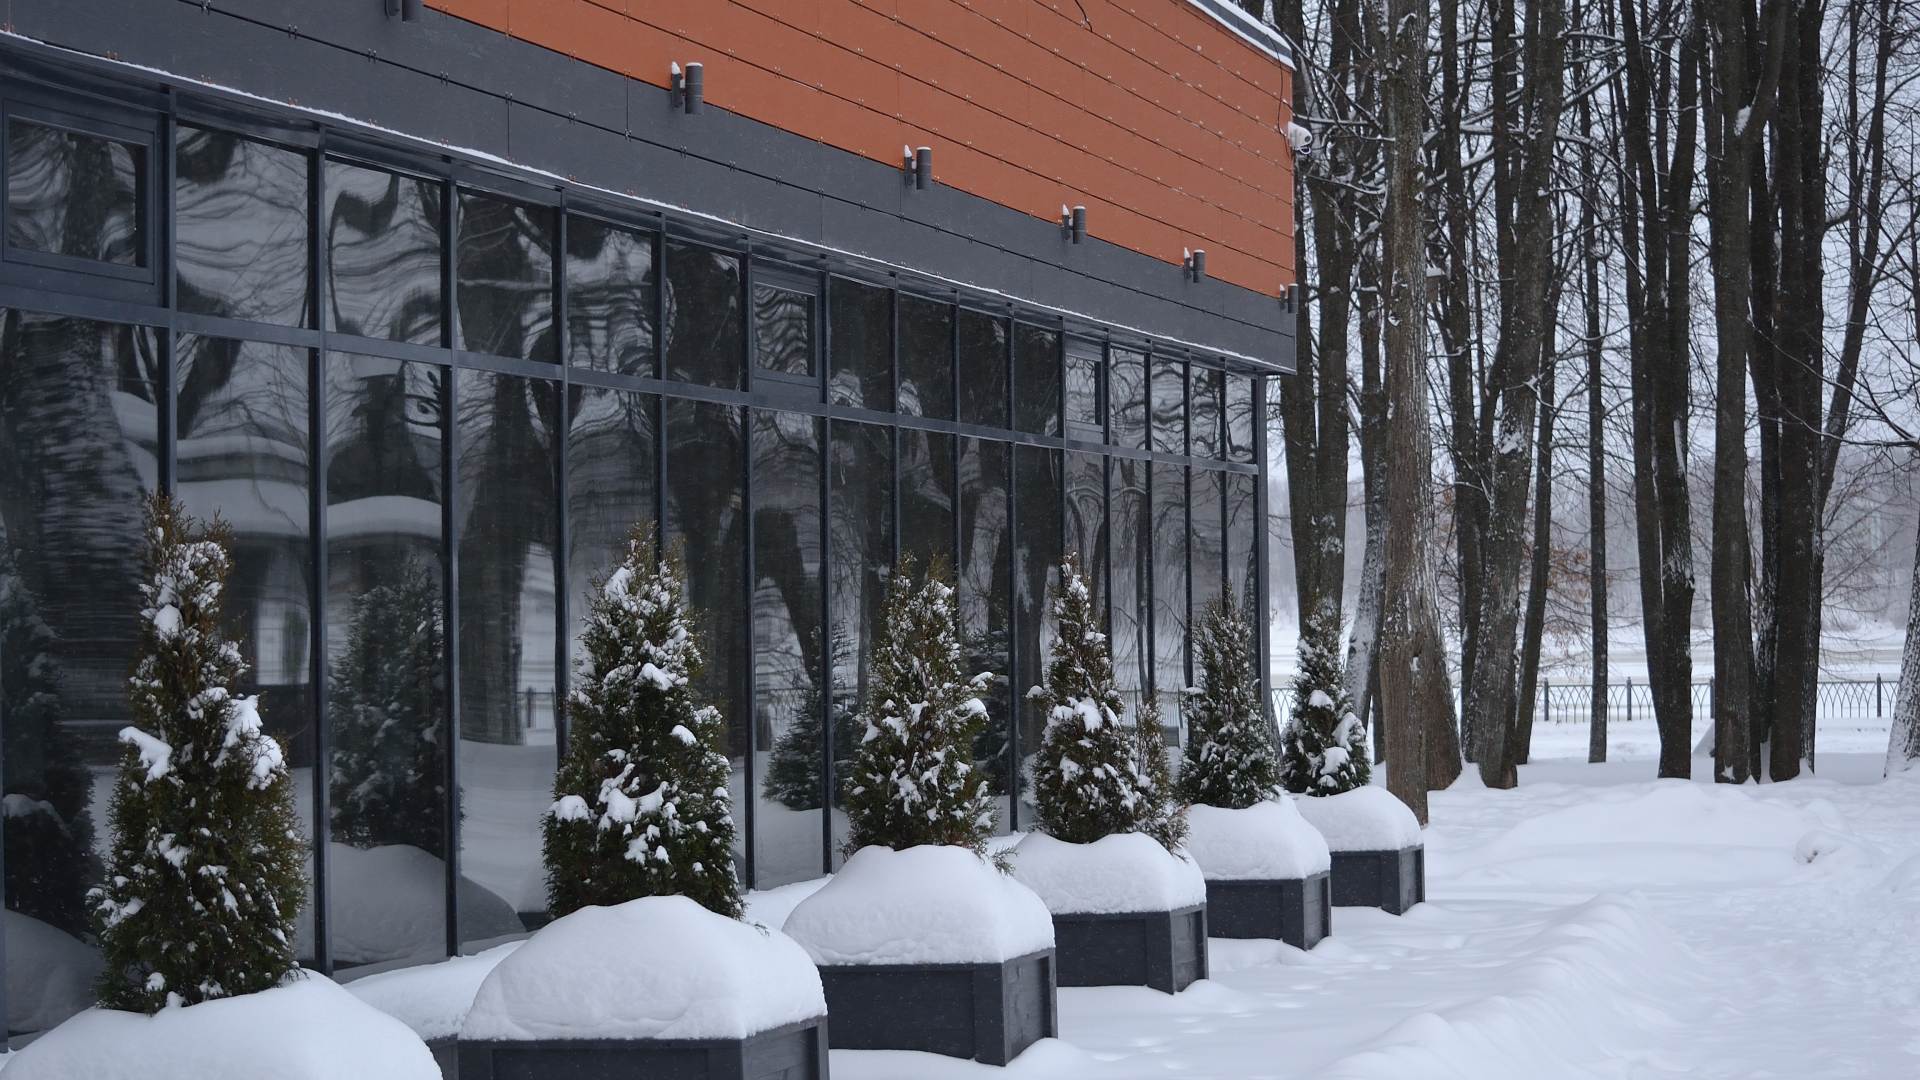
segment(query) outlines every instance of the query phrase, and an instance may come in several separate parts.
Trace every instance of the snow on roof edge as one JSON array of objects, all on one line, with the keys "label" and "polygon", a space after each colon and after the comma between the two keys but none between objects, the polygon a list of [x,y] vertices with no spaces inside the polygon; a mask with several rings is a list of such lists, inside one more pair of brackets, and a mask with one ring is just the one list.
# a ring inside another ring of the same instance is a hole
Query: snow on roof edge
[{"label": "snow on roof edge", "polygon": [[1188,0],[1189,4],[1199,9],[1249,44],[1291,70],[1296,70],[1294,45],[1281,31],[1248,13],[1230,0]]}]

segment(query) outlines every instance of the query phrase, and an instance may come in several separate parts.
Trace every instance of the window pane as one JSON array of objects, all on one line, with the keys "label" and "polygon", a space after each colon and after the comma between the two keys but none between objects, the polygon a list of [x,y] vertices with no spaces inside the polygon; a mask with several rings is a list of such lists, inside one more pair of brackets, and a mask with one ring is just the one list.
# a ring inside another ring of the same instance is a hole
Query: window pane
[{"label": "window pane", "polygon": [[976,759],[989,776],[992,791],[1000,797],[999,826],[1003,832],[1010,827],[1006,795],[1011,771],[1012,727],[1010,683],[1010,596],[1012,540],[1009,524],[1009,444],[969,438],[960,439],[960,563],[957,574],[958,620],[967,672],[989,673],[992,681],[981,695],[991,721],[976,745]]},{"label": "window pane", "polygon": [[950,570],[957,566],[955,542],[954,437],[950,434],[901,429],[901,519],[900,538],[903,552],[911,555],[922,566],[940,558]]},{"label": "window pane", "polygon": [[953,419],[954,309],[952,305],[905,294],[899,294],[900,374],[899,412],[938,419]]},{"label": "window pane", "polygon": [[1226,417],[1225,421],[1226,455],[1232,462],[1255,464],[1255,449],[1254,438],[1256,421],[1254,397],[1254,381],[1252,377],[1229,372],[1226,376]]},{"label": "window pane", "polygon": [[130,721],[126,681],[134,659],[140,571],[131,542],[141,531],[141,498],[153,488],[156,472],[150,441],[159,424],[155,390],[161,367],[150,330],[0,309],[0,517],[0,756],[5,793],[33,800],[47,810],[5,821],[6,953],[45,959],[20,986],[44,980],[39,993],[8,996],[7,1029],[19,1033],[43,1030],[92,1005],[92,980],[100,968],[86,890],[99,881],[108,832],[107,793],[122,755],[115,732]]},{"label": "window pane", "polygon": [[1014,402],[1018,429],[1034,434],[1059,435],[1062,392],[1060,332],[1016,323]]},{"label": "window pane", "polygon": [[750,822],[745,802],[746,756],[751,747],[748,719],[750,670],[746,648],[747,588],[745,577],[745,418],[740,407],[671,398],[667,400],[666,538],[682,555],[687,581],[687,600],[695,609],[704,665],[693,687],[701,702],[718,708],[726,720],[727,744],[720,748],[732,761],[731,795],[736,825],[736,864],[745,880],[744,841]]},{"label": "window pane", "polygon": [[1150,684],[1148,673],[1152,652],[1148,639],[1150,560],[1154,549],[1147,509],[1147,464],[1141,461],[1114,457],[1111,466],[1111,636],[1116,682],[1132,709],[1139,709],[1142,693]]},{"label": "window pane", "polygon": [[1198,625],[1207,607],[1219,598],[1223,589],[1224,549],[1224,473],[1196,468],[1192,470],[1190,489],[1191,566],[1193,625]]},{"label": "window pane", "polygon": [[1102,442],[1105,438],[1101,397],[1102,367],[1101,348],[1098,343],[1069,339],[1066,362],[1065,407],[1067,437],[1087,441]]},{"label": "window pane", "polygon": [[1256,615],[1259,609],[1259,580],[1257,550],[1259,524],[1256,514],[1256,492],[1259,476],[1248,473],[1225,474],[1227,521],[1226,538],[1227,566],[1227,588],[1243,611]]},{"label": "window pane", "polygon": [[330,754],[330,939],[337,967],[393,966],[437,960],[446,954],[447,688],[444,647],[443,454],[447,433],[445,367],[339,353],[326,358],[327,553],[328,575],[326,595]]},{"label": "window pane", "polygon": [[[305,349],[184,335],[177,344],[177,494],[189,512],[204,519],[216,513],[232,528],[231,569],[223,593],[226,632],[247,666],[237,693],[260,696],[260,715],[268,733],[282,741],[293,780],[296,817],[305,836],[313,836],[312,801],[316,738],[311,679],[312,611],[311,597],[309,353]],[[297,921],[302,956],[312,956],[312,904]]]},{"label": "window pane", "polygon": [[1153,587],[1154,688],[1164,695],[1160,703],[1170,719],[1178,703],[1172,695],[1187,687],[1186,649],[1189,608],[1188,589],[1185,469],[1177,466],[1155,465],[1150,468],[1153,524],[1150,533],[1154,574]]},{"label": "window pane", "polygon": [[1092,588],[1096,612],[1104,613],[1107,601],[1107,523],[1105,479],[1106,459],[1103,455],[1071,452],[1066,456],[1066,552],[1078,555],[1082,569]]},{"label": "window pane", "polygon": [[473,952],[521,935],[544,920],[546,892],[540,821],[551,800],[557,755],[555,694],[558,617],[556,600],[558,383],[466,370],[458,373],[459,462],[459,697],[460,863],[463,879],[457,915],[461,949]]},{"label": "window pane", "polygon": [[329,256],[327,329],[350,334],[430,345],[442,344],[442,203],[445,191],[441,183],[328,160],[325,166],[326,228]]},{"label": "window pane", "polygon": [[623,229],[584,217],[570,216],[567,221],[565,272],[567,289],[568,362],[577,367],[643,377],[654,376],[655,277],[654,238],[649,234]]},{"label": "window pane", "polygon": [[[839,805],[838,784],[846,776],[857,736],[847,721],[864,703],[875,638],[880,628],[886,572],[893,562],[892,481],[892,432],[874,424],[834,423],[830,476],[830,660],[833,674],[831,754],[834,764],[828,790],[835,792],[834,804]],[[835,857],[848,832],[844,812],[834,810]]]},{"label": "window pane", "polygon": [[1185,399],[1186,379],[1184,361],[1155,356],[1152,361],[1152,449],[1162,453],[1185,454],[1187,450],[1187,408]]},{"label": "window pane", "polygon": [[308,326],[310,266],[309,227],[309,155],[217,131],[181,125],[175,139],[174,222],[177,305],[183,311],[294,326]]},{"label": "window pane", "polygon": [[671,241],[666,244],[666,378],[737,390],[743,387],[744,328],[741,309],[741,264],[737,256],[707,248]]},{"label": "window pane", "polygon": [[998,428],[1008,427],[1007,380],[1007,325],[1004,319],[962,308],[959,313],[958,367],[959,419],[961,423]]},{"label": "window pane", "polygon": [[[1014,474],[1017,531],[1014,552],[1016,663],[1013,682],[1020,748],[1022,797],[1027,796],[1025,760],[1038,752],[1046,718],[1035,715],[1026,698],[1030,688],[1040,683],[1056,632],[1047,617],[1049,591],[1057,580],[1062,551],[1062,451],[1019,445],[1014,451]],[[1020,823],[1030,820],[1027,809],[1020,811]]]},{"label": "window pane", "polygon": [[558,359],[553,320],[556,210],[528,205],[463,190],[459,193],[458,262],[459,347],[469,351],[553,363]]},{"label": "window pane", "polygon": [[7,153],[7,244],[13,248],[129,266],[144,266],[146,261],[144,209],[147,147],[38,123],[17,117],[9,123]]},{"label": "window pane", "polygon": [[1190,415],[1191,419],[1191,455],[1215,460],[1222,456],[1222,417],[1224,410],[1224,372],[1195,364],[1190,367],[1191,383]]},{"label": "window pane", "polygon": [[751,413],[754,497],[753,503],[754,557],[753,617],[755,694],[754,754],[760,790],[753,817],[756,887],[765,888],[819,876],[823,871],[823,812],[815,783],[813,800],[804,797],[810,779],[818,779],[824,754],[822,713],[828,697],[822,691],[821,575],[822,571],[821,497],[822,419],[801,414],[755,410]]},{"label": "window pane", "polygon": [[835,277],[830,283],[831,400],[836,404],[886,411],[893,410],[893,291]]},{"label": "window pane", "polygon": [[657,525],[655,433],[659,398],[655,395],[586,387],[576,384],[571,390],[568,445],[567,490],[570,664],[585,657],[579,640],[584,617],[598,591],[595,581],[604,577],[614,563],[625,556],[627,539],[635,524]]},{"label": "window pane", "polygon": [[1135,449],[1148,449],[1147,358],[1142,352],[1115,347],[1110,355],[1108,413],[1111,424],[1110,438],[1114,445]]},{"label": "window pane", "polygon": [[759,283],[754,286],[755,324],[758,367],[766,371],[803,377],[815,375],[814,345],[815,295]]}]

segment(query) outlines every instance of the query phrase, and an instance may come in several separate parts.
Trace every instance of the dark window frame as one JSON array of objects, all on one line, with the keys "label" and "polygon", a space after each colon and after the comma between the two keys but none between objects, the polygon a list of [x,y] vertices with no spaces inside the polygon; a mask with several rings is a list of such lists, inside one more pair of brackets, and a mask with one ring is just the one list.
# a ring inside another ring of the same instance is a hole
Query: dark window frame
[{"label": "dark window frame", "polygon": [[[0,276],[0,280],[15,279],[28,286],[89,294],[103,298],[160,304],[171,302],[169,277],[171,245],[171,116],[14,90],[0,97]],[[139,263],[131,267],[83,257],[15,247],[10,240],[12,208],[9,180],[12,129],[16,121],[137,147],[141,151],[136,170],[139,247]],[[169,197],[162,203],[163,188]]]}]

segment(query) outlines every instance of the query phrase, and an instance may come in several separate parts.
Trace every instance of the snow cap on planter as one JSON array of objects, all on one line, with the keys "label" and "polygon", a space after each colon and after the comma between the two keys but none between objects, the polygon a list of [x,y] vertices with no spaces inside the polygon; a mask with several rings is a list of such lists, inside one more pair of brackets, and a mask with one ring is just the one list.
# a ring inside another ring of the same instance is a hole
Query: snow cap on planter
[{"label": "snow cap on planter", "polygon": [[900,849],[921,845],[954,845],[982,855],[994,827],[994,803],[985,772],[975,767],[973,747],[988,718],[979,694],[989,676],[964,674],[958,637],[953,587],[946,582],[945,565],[937,560],[918,578],[909,559],[903,559],[890,577],[867,697],[854,723],[859,739],[845,783],[845,804],[850,826],[848,854],[870,845]]},{"label": "snow cap on planter", "polygon": [[1280,768],[1273,730],[1265,715],[1260,694],[1252,627],[1227,594],[1210,603],[1192,642],[1200,680],[1181,703],[1189,734],[1178,784],[1179,795],[1188,803],[1243,809],[1272,797],[1280,788]]},{"label": "snow cap on planter", "polygon": [[623,558],[599,583],[581,634],[584,649],[569,702],[568,744],[555,781],[554,800],[543,823],[550,909],[557,918],[589,905],[610,905],[645,896],[683,894],[716,913],[737,918],[743,907],[732,855],[734,836],[727,757],[717,749],[725,734],[719,710],[696,703],[691,687],[701,663],[675,562],[660,555],[646,527],[635,527]]},{"label": "snow cap on planter", "polygon": [[101,1005],[151,1013],[171,1004],[191,1004],[276,988],[295,969],[293,921],[304,899],[306,844],[295,822],[292,788],[281,745],[264,731],[256,700],[233,693],[244,671],[240,650],[221,633],[221,592],[229,571],[229,531],[221,521],[200,524],[163,493],[148,500],[145,518],[145,575],[130,703],[134,724],[119,731],[124,750],[111,808],[112,841],[107,881],[91,892],[105,965],[100,984]]},{"label": "snow cap on planter", "polygon": [[1157,721],[1136,716],[1137,727],[1123,722],[1124,701],[1115,684],[1107,635],[1098,631],[1091,591],[1079,569],[1077,557],[1066,557],[1050,606],[1057,634],[1044,684],[1031,689],[1027,695],[1046,724],[1041,749],[1033,767],[1035,803],[1039,828],[1058,840],[1084,845],[1120,833],[1145,833],[1170,851],[1178,847],[1184,834],[1184,818],[1172,803],[1163,776],[1155,777],[1151,755],[1163,751]]},{"label": "snow cap on planter", "polygon": [[1368,786],[1371,774],[1365,728],[1353,711],[1338,655],[1342,629],[1337,613],[1321,609],[1310,616],[1299,646],[1299,669],[1292,684],[1291,717],[1283,736],[1281,772],[1284,787],[1297,795],[1328,796]]}]

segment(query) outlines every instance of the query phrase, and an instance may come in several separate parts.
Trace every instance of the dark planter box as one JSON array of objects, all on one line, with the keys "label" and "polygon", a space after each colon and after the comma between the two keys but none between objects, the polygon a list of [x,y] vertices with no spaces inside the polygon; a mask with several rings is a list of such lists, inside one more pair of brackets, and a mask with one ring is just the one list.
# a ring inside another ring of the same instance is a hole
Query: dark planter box
[{"label": "dark planter box", "polygon": [[1424,901],[1424,846],[1396,850],[1332,852],[1333,903],[1340,906],[1376,907],[1397,915]]},{"label": "dark planter box", "polygon": [[902,965],[821,965],[819,969],[832,1022],[832,1047],[846,1049],[894,1049],[924,1051],[1004,1066],[1033,1042],[1058,1035],[1055,950],[1048,949],[998,963]]},{"label": "dark planter box", "polygon": [[459,1075],[458,1056],[458,1044],[456,1039],[450,1036],[426,1040],[427,1045],[434,1058],[444,1080],[458,1080]]},{"label": "dark planter box", "polygon": [[1115,914],[1054,914],[1059,986],[1141,985],[1172,994],[1207,976],[1207,909],[1204,904],[1168,911]]},{"label": "dark planter box", "polygon": [[829,1076],[827,1018],[823,1017],[758,1033],[743,1039],[683,1040],[679,1039],[468,1041],[458,1043],[459,1075],[466,1080],[740,1080],[824,1080]]},{"label": "dark planter box", "polygon": [[1322,872],[1303,879],[1241,880],[1207,880],[1209,932],[1217,938],[1273,938],[1307,950],[1331,933],[1332,896],[1329,872]]}]

